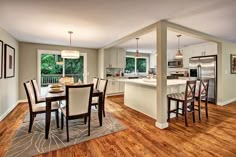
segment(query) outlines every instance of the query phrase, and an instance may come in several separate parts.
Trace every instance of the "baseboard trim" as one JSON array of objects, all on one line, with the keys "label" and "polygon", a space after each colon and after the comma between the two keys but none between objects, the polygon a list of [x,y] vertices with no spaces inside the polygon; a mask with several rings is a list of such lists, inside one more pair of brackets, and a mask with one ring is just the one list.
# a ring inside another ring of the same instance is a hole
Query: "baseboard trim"
[{"label": "baseboard trim", "polygon": [[16,102],[15,105],[14,105],[10,108],[0,117],[0,121],[2,121],[13,109],[14,111],[14,109],[18,104],[27,102],[27,100],[20,100]]},{"label": "baseboard trim", "polygon": [[231,99],[226,101],[220,102],[218,102],[217,105],[222,106],[224,106],[236,101],[236,98]]},{"label": "baseboard trim", "polygon": [[168,122],[164,123],[160,123],[156,121],[155,124],[155,126],[159,128],[159,129],[163,129],[168,128],[169,125]]}]

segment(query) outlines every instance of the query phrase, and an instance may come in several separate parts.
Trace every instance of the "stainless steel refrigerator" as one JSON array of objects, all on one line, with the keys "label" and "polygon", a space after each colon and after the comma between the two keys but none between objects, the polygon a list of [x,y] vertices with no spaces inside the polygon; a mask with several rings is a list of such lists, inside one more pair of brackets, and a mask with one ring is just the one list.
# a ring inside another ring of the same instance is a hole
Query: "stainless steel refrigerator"
[{"label": "stainless steel refrigerator", "polygon": [[189,59],[189,69],[190,79],[209,79],[208,99],[209,102],[216,103],[217,97],[217,55],[213,55],[209,56],[203,56],[193,57]]}]

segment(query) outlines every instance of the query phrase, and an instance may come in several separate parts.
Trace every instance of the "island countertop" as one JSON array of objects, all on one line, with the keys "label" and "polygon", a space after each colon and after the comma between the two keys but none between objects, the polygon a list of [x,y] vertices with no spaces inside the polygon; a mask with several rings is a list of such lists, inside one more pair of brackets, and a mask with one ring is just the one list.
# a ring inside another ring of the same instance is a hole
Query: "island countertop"
[{"label": "island countertop", "polygon": [[[156,87],[157,83],[156,84],[156,79],[149,79],[143,78],[145,79],[123,79],[119,80],[119,81],[127,83],[130,83],[142,85],[154,87]],[[182,85],[186,84],[186,80],[174,79],[170,79],[172,80],[167,80],[167,86]]]}]

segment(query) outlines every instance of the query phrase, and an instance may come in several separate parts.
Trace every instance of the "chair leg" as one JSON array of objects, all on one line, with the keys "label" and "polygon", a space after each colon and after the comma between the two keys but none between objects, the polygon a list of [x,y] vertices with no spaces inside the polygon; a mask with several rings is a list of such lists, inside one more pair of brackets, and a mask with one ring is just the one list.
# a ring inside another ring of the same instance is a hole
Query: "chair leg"
[{"label": "chair leg", "polygon": [[188,112],[187,109],[187,103],[185,102],[183,103],[184,107],[184,111],[185,121],[185,126],[188,126],[187,117]]},{"label": "chair leg", "polygon": [[169,123],[170,119],[170,105],[171,101],[169,97],[168,100],[168,107],[167,111],[168,109],[167,113],[168,111],[167,115],[168,113],[168,119],[167,120]]},{"label": "chair leg", "polygon": [[64,116],[62,112],[61,113],[61,128],[63,131],[64,123]]},{"label": "chair leg", "polygon": [[69,132],[68,119],[66,117],[66,124],[67,136],[67,142],[69,142]]},{"label": "chair leg", "polygon": [[88,136],[90,136],[90,124],[91,118],[91,114],[89,114],[88,125]]},{"label": "chair leg", "polygon": [[87,117],[84,117],[84,123],[85,125],[87,121]]},{"label": "chair leg", "polygon": [[195,115],[194,102],[191,103],[192,107],[192,115],[193,121],[195,124]]},{"label": "chair leg", "polygon": [[198,110],[199,120],[201,120],[201,97],[199,97],[198,100]]},{"label": "chair leg", "polygon": [[30,121],[28,133],[30,133],[31,132],[34,119],[36,116],[36,114],[30,114]]},{"label": "chair leg", "polygon": [[104,99],[102,105],[103,113],[104,118],[105,116],[105,104]]},{"label": "chair leg", "polygon": [[179,101],[177,101],[176,106],[176,117],[178,117],[179,111]]},{"label": "chair leg", "polygon": [[58,109],[55,113],[56,119],[57,128],[59,128],[59,114]]},{"label": "chair leg", "polygon": [[208,120],[208,99],[206,98],[205,103],[205,107],[206,117]]}]

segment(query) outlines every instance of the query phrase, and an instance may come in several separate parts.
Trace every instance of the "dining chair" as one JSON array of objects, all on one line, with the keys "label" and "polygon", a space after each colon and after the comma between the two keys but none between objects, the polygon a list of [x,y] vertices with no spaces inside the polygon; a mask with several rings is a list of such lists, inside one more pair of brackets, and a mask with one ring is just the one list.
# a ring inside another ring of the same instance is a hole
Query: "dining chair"
[{"label": "dining chair", "polygon": [[[99,81],[97,87],[98,90],[103,92],[102,101],[102,105],[103,115],[105,118],[105,101],[106,91],[108,80],[104,79],[99,79]],[[99,100],[96,96],[95,98],[93,98],[92,104],[93,106],[97,106],[99,102]]]},{"label": "dining chair", "polygon": [[67,140],[69,143],[69,130],[68,121],[71,120],[81,118],[87,119],[88,116],[88,136],[90,136],[90,131],[91,111],[91,107],[93,88],[93,84],[85,84],[83,85],[67,85],[66,88],[66,97],[65,106],[61,106],[60,108],[61,112],[61,129],[63,129],[64,120],[64,116],[66,121],[67,136]]},{"label": "dining chair", "polygon": [[199,119],[200,121],[201,119],[201,102],[202,100],[205,101],[205,110],[207,120],[208,118],[208,96],[209,82],[209,78],[208,80],[204,79],[206,80],[200,80],[200,81],[197,92],[196,91],[195,97],[198,102],[197,107],[198,108],[194,109],[198,111]]},{"label": "dining chair", "polygon": [[[184,93],[175,93],[169,94],[167,95],[168,105],[168,121],[170,121],[170,114],[172,113],[176,113],[176,117],[178,117],[179,111],[181,109],[183,110],[182,114],[184,115],[185,119],[185,126],[188,126],[187,118],[188,112],[192,112],[193,123],[194,122],[195,122],[194,104],[195,92],[196,85],[196,81],[187,81],[186,84],[186,88]],[[171,109],[171,101],[175,101],[176,103],[176,107],[175,109]],[[183,108],[181,108],[179,107],[179,103],[180,101],[183,105]]]},{"label": "dining chair", "polygon": [[35,96],[36,100],[36,103],[45,102],[46,101],[44,96],[41,96],[41,93],[37,82],[34,78],[32,81],[31,79],[31,83],[32,83]]},{"label": "dining chair", "polygon": [[[36,102],[36,98],[35,96],[33,87],[31,81],[28,81],[24,83],[24,86],[26,93],[28,101],[30,114],[30,122],[28,131],[30,134],[34,120],[37,114],[45,113],[46,111],[46,103],[44,102],[38,103]],[[59,127],[59,111],[58,113],[59,106],[57,102],[53,102],[51,108],[51,112],[55,112],[57,127],[58,129]]]},{"label": "dining chair", "polygon": [[98,85],[99,78],[94,77],[93,79],[94,89],[97,89],[97,85]]}]

